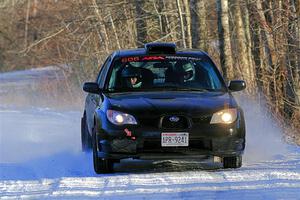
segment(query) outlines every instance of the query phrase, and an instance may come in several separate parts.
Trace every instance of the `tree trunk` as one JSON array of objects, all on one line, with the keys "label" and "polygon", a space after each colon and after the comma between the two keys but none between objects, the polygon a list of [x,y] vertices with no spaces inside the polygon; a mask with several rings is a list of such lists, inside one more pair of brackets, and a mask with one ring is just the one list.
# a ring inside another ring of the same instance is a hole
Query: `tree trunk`
[{"label": "tree trunk", "polygon": [[34,0],[33,3],[33,7],[32,16],[35,17],[37,16],[38,4],[38,0]]},{"label": "tree trunk", "polygon": [[[136,31],[136,23],[132,20],[131,19],[135,14],[131,9],[128,13],[126,5],[130,3],[128,2],[125,1],[124,5],[123,6],[123,10],[126,21],[126,26],[128,30],[129,36],[128,38],[129,42],[129,46],[133,47],[137,47],[137,42],[136,44],[137,38]],[[133,5],[132,4],[132,3],[129,4]]]},{"label": "tree trunk", "polygon": [[25,21],[25,26],[24,41],[24,49],[26,49],[28,45],[28,29],[29,21],[30,11],[31,1],[29,0],[27,2],[26,18]]},{"label": "tree trunk", "polygon": [[174,10],[177,10],[177,6],[175,1],[163,0],[164,6],[166,9],[165,17],[167,26],[168,27],[168,31],[170,35],[171,39],[171,41],[177,41],[178,39],[177,35],[177,31],[178,17],[176,11],[174,14]]},{"label": "tree trunk", "polygon": [[181,8],[181,4],[180,1],[182,0],[176,0],[178,13],[180,21],[181,34],[182,38],[182,42],[183,48],[184,48],[188,47],[186,45],[186,40],[184,27],[183,16]]},{"label": "tree trunk", "polygon": [[253,67],[250,63],[248,55],[247,46],[246,42],[247,42],[246,36],[246,32],[244,29],[240,6],[240,0],[236,0],[238,1],[235,1],[235,5],[233,6],[234,10],[234,20],[236,28],[236,36],[238,47],[238,55],[240,67],[242,73],[243,79],[246,81],[247,85],[247,91],[253,94],[256,87],[254,74]]},{"label": "tree trunk", "polygon": [[228,4],[228,0],[216,0],[217,5],[218,21],[218,32],[219,36],[220,54],[220,61],[222,69],[225,79],[230,80],[234,78],[233,63],[232,58],[231,45],[230,41],[229,22]]},{"label": "tree trunk", "polygon": [[104,42],[104,46],[106,53],[109,53],[109,45],[108,43],[109,39],[108,35],[103,19],[99,10],[99,8],[97,4],[96,0],[93,0],[94,12],[95,12],[97,17],[98,17],[98,23],[100,24],[101,30],[100,29],[98,36],[99,34],[99,37],[103,38],[102,41]]},{"label": "tree trunk", "polygon": [[[291,15],[289,16],[288,39],[288,52],[287,52],[289,71],[289,78],[290,82],[289,84],[293,93],[294,94],[287,94],[293,97],[294,96],[293,100],[298,108],[299,112],[300,110],[300,57],[299,53],[300,45],[300,20],[296,18],[300,17],[299,16],[297,12],[297,8],[295,2],[295,0],[290,0],[290,9]],[[298,6],[300,7],[300,0]]]},{"label": "tree trunk", "polygon": [[139,45],[144,44],[147,42],[147,36],[146,32],[147,26],[146,22],[144,18],[145,18],[145,12],[143,11],[144,3],[146,1],[142,0],[135,0],[136,14],[136,22],[137,40],[137,46],[141,46]]},{"label": "tree trunk", "polygon": [[[300,112],[300,55],[299,51],[300,47],[300,18],[299,20],[300,12],[300,0],[297,1],[297,6],[299,6],[295,9],[296,11],[296,16],[298,16],[298,19],[296,25],[296,29],[295,33],[296,37],[296,48],[298,48],[298,50],[296,56],[295,69],[296,67],[295,80],[296,93],[297,99],[297,104],[299,112]],[[298,74],[297,72],[298,70]]]},{"label": "tree trunk", "polygon": [[192,23],[193,43],[193,47],[201,49],[205,51],[208,51],[207,41],[208,39],[206,19],[206,7],[204,1],[205,0],[193,0],[191,1],[192,13]]},{"label": "tree trunk", "polygon": [[[253,48],[251,35],[250,30],[250,19],[248,5],[248,0],[247,0],[246,4],[242,4],[241,7],[244,12],[242,16],[243,17],[244,15],[244,24],[245,34],[246,42],[247,54],[249,62],[249,64],[252,68],[254,78],[255,76],[256,78],[256,67],[253,58],[254,57],[252,52],[252,48]],[[256,80],[254,80],[255,82],[256,85]]]},{"label": "tree trunk", "polygon": [[268,55],[269,63],[270,67],[274,67],[275,64],[276,66],[277,61],[274,46],[275,46],[274,41],[271,34],[271,29],[268,24],[266,18],[264,14],[264,10],[263,9],[261,0],[257,0],[256,3],[257,10],[259,18],[260,25],[262,29],[265,39],[266,39],[265,46]]},{"label": "tree trunk", "polygon": [[170,25],[167,17],[165,11],[166,9],[164,0],[163,1],[159,1],[157,2],[153,1],[152,3],[156,14],[158,18],[158,23],[160,31],[160,34],[157,35],[158,40],[162,40],[163,42],[166,38],[171,37],[172,34],[170,30]]},{"label": "tree trunk", "polygon": [[185,11],[186,15],[185,14],[186,28],[187,37],[186,35],[187,41],[187,46],[188,48],[192,48],[192,42],[191,25],[191,19],[190,4],[189,0],[183,0],[184,4]]},{"label": "tree trunk", "polygon": [[121,48],[118,35],[116,30],[114,22],[110,11],[109,12],[110,20],[114,34],[118,49],[122,49]]},{"label": "tree trunk", "polygon": [[155,1],[153,1],[153,6],[157,15],[159,23],[160,33],[160,37],[163,37],[165,34],[165,26],[163,24],[163,18],[161,13],[163,8],[163,4],[161,3],[164,3],[160,1],[160,3],[159,1],[157,6]]}]

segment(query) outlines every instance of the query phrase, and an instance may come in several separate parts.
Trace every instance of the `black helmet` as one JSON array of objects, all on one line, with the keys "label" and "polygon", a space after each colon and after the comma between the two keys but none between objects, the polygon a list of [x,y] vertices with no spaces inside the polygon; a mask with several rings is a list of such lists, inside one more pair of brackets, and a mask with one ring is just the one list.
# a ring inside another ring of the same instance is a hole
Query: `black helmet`
[{"label": "black helmet", "polygon": [[139,68],[131,66],[126,66],[122,71],[121,76],[124,78],[129,78],[134,77],[141,78],[141,73]]},{"label": "black helmet", "polygon": [[194,74],[195,74],[193,65],[190,61],[184,60],[180,60],[178,61],[177,61],[174,67],[176,69],[174,69],[178,76],[179,76],[180,82],[185,82],[193,78]]},{"label": "black helmet", "polygon": [[[131,66],[127,66],[122,70],[121,74],[122,78],[122,83],[123,87],[131,88],[140,87],[141,83],[141,72],[139,68],[135,67]],[[131,82],[131,78],[137,78],[135,83],[134,84]]]}]

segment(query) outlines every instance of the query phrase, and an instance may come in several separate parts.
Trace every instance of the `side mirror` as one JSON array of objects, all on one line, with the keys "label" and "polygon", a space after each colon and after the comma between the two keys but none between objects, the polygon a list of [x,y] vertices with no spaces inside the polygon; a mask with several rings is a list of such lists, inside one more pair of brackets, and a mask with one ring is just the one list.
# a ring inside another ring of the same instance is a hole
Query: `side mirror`
[{"label": "side mirror", "polygon": [[245,89],[246,88],[246,84],[245,81],[241,80],[232,80],[231,82],[230,80],[229,87],[228,85],[229,90],[234,91],[240,91]]},{"label": "side mirror", "polygon": [[83,86],[83,90],[86,92],[90,93],[99,94],[101,91],[99,87],[98,83],[94,82],[85,82]]}]

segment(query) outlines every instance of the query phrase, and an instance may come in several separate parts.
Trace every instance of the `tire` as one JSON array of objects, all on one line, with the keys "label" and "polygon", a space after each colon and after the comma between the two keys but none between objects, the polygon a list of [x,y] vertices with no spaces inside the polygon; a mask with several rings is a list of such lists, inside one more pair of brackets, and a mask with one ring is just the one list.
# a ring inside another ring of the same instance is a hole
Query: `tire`
[{"label": "tire", "polygon": [[98,174],[109,173],[113,172],[113,160],[109,159],[107,159],[99,158],[97,154],[96,134],[94,130],[93,131],[93,143],[92,141],[93,145],[93,159],[94,171]]},{"label": "tire", "polygon": [[223,160],[223,167],[226,168],[240,168],[242,165],[242,156],[235,156],[231,157],[224,157]]},{"label": "tire", "polygon": [[81,138],[82,150],[83,152],[87,152],[91,150],[92,148],[92,143],[91,139],[86,123],[86,119],[85,114],[81,119]]}]

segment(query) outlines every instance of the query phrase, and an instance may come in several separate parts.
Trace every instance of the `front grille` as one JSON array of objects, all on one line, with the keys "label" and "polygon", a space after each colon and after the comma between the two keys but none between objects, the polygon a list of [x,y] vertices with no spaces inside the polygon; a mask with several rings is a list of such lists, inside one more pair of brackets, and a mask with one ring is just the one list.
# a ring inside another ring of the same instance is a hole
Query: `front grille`
[{"label": "front grille", "polygon": [[194,124],[209,124],[211,120],[212,115],[211,117],[211,115],[208,115],[204,116],[196,117],[192,118],[193,125]]},{"label": "front grille", "polygon": [[138,121],[139,119],[139,124],[144,127],[148,127],[157,128],[159,123],[159,118],[139,118]]},{"label": "front grille", "polygon": [[178,130],[187,129],[189,128],[189,121],[186,117],[182,116],[176,116],[179,119],[175,121],[172,121],[169,119],[175,116],[163,116],[161,121],[161,125],[160,125],[162,129]]}]

